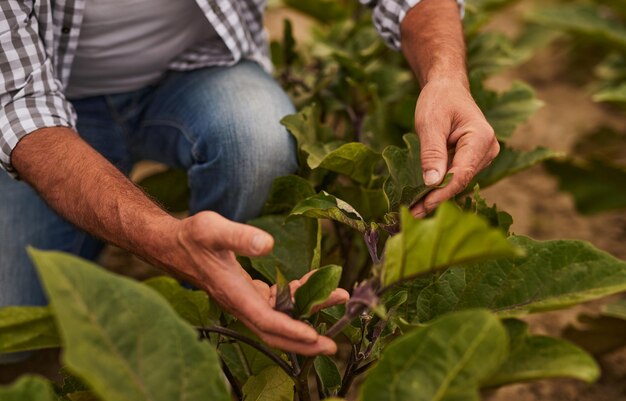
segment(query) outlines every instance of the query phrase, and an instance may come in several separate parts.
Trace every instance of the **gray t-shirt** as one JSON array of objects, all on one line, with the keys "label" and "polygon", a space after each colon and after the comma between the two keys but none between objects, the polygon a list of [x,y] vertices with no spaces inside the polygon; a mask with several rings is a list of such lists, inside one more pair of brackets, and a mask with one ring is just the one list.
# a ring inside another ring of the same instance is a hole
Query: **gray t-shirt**
[{"label": "gray t-shirt", "polygon": [[168,65],[186,50],[219,38],[217,34],[194,0],[87,0],[77,48],[66,93],[69,99],[126,92],[142,88],[159,80],[168,69]]}]

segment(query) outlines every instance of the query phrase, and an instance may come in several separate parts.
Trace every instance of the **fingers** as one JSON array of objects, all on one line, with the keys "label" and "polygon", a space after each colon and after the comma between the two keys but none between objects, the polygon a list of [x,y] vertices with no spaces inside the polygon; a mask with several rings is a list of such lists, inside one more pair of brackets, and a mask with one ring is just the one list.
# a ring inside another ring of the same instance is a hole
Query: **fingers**
[{"label": "fingers", "polygon": [[413,215],[417,217],[423,217],[444,201],[449,199],[461,192],[468,186],[476,174],[489,164],[497,155],[499,151],[499,145],[490,127],[486,127],[483,131],[472,131],[460,137],[456,143],[456,151],[452,161],[451,167],[447,173],[453,174],[452,180],[444,188],[436,189],[430,193],[412,209]]},{"label": "fingers", "polygon": [[262,230],[252,226],[231,221],[214,212],[204,212],[197,215],[203,227],[196,227],[196,230],[205,230],[206,234],[198,237],[203,238],[206,246],[212,247],[225,250],[230,250],[240,255],[247,256],[260,256],[269,253],[274,245],[274,241],[271,235]]},{"label": "fingers", "polygon": [[439,184],[443,179],[447,170],[448,162],[447,135],[448,128],[444,125],[430,122],[416,127],[420,141],[420,152],[423,177],[424,183],[429,186]]},{"label": "fingers", "polygon": [[344,304],[348,301],[350,297],[348,292],[344,289],[339,288],[334,290],[329,297],[324,303],[313,308],[313,312],[317,312],[320,310],[340,304]]}]

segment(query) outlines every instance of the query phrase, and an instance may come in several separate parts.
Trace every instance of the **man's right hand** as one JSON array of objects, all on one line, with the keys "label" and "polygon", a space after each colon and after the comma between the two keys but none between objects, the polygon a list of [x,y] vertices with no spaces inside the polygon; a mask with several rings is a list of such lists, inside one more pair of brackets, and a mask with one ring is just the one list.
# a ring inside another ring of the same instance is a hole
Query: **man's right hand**
[{"label": "man's right hand", "polygon": [[[246,256],[261,256],[270,252],[274,242],[269,234],[257,228],[247,225],[233,222],[213,212],[203,212],[180,221],[177,231],[177,239],[181,252],[178,274],[183,275],[199,287],[205,290],[227,311],[239,319],[266,343],[270,346],[305,355],[334,354],[338,348],[332,339],[320,335],[310,326],[273,309],[274,291],[262,281],[252,279],[236,260],[235,254]],[[349,294],[343,289],[336,289],[324,305],[326,306],[346,302]],[[293,293],[307,279],[308,275],[300,279],[289,284]]]}]

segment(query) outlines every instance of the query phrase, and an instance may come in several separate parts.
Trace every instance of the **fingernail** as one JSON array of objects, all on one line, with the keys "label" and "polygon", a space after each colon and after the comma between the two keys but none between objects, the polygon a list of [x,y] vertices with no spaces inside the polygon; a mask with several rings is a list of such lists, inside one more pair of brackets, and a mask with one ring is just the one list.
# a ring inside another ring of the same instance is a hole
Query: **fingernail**
[{"label": "fingernail", "polygon": [[253,237],[251,247],[252,247],[252,251],[256,253],[260,253],[266,250],[266,249],[270,244],[270,238],[266,235],[260,234],[258,234]]},{"label": "fingernail", "polygon": [[427,170],[424,174],[424,183],[429,186],[438,184],[441,180],[441,176],[439,172],[435,170]]}]

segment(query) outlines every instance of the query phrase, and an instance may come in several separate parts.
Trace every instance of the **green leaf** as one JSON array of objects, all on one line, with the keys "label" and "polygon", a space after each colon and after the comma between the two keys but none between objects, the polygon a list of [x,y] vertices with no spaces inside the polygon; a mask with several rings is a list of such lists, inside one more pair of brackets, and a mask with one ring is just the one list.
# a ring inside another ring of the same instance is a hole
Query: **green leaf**
[{"label": "green leaf", "polygon": [[335,0],[318,0],[310,2],[304,2],[296,0],[282,0],[285,4],[294,9],[321,22],[328,22],[326,23],[346,19],[351,13],[352,8],[347,6],[345,2],[338,2]]},{"label": "green leaf", "polygon": [[115,275],[77,257],[57,252],[38,251],[30,248],[29,252],[36,266],[54,310],[63,312],[54,315],[62,337],[65,351],[63,357],[66,366],[82,378],[103,401],[134,400],[169,401],[178,400],[230,400],[221,372],[217,355],[210,345],[200,343],[194,330],[180,318],[164,299],[146,286],[129,279]]},{"label": "green leaf", "polygon": [[406,208],[401,211],[401,232],[388,240],[385,261],[383,268],[383,284],[389,285],[401,280],[423,273],[455,265],[478,260],[519,255],[519,251],[511,244],[506,241],[506,237],[500,230],[493,228],[482,218],[469,213],[464,213],[452,203],[446,202],[439,207],[434,217],[427,219],[415,219]]},{"label": "green leaf", "polygon": [[603,314],[606,316],[617,318],[621,319],[626,320],[626,299],[621,299],[623,300],[616,301],[608,304],[603,307]]},{"label": "green leaf", "polygon": [[499,93],[488,90],[484,87],[481,79],[472,79],[472,93],[478,105],[493,128],[499,141],[505,141],[509,139],[514,132],[518,125],[528,120],[543,104],[540,100],[536,99],[535,94],[532,88],[525,84],[520,82],[514,82],[509,90]]},{"label": "green leaf", "polygon": [[460,400],[477,399],[477,392],[481,383],[493,374],[503,361],[507,351],[507,338],[505,330],[499,320],[486,311],[470,310],[444,316],[426,327],[417,329],[398,339],[385,349],[379,362],[368,375],[361,388],[360,397],[361,401],[413,401]]},{"label": "green leaf", "polygon": [[306,199],[297,204],[291,212],[291,216],[304,216],[313,218],[328,219],[337,221],[347,225],[362,233],[368,228],[368,225],[354,208],[346,202],[324,191]]},{"label": "green leaf", "polygon": [[626,49],[626,27],[618,21],[607,17],[599,7],[591,5],[573,4],[565,4],[557,6],[540,8],[527,17],[532,21],[549,27],[553,29],[557,29],[584,36],[594,40],[601,44],[607,44],[607,47],[612,46],[618,46],[622,49]]},{"label": "green leaf", "polygon": [[617,86],[603,89],[597,92],[593,96],[593,100],[597,102],[626,103],[626,83],[623,83]]},{"label": "green leaf", "polygon": [[220,312],[218,308],[212,306],[208,296],[206,292],[197,290],[191,290],[184,288],[174,279],[170,277],[162,276],[147,280],[143,283],[154,290],[167,300],[170,305],[177,313],[181,317],[193,326],[200,327],[204,327],[212,325],[219,321]]},{"label": "green leaf", "polygon": [[0,386],[0,400],[5,401],[51,401],[55,400],[53,393],[52,387],[48,381],[41,377],[27,375],[29,376],[23,376],[10,386]]},{"label": "green leaf", "polygon": [[165,171],[157,173],[142,180],[137,184],[144,189],[148,195],[155,199],[169,211],[174,213],[188,210],[190,195],[190,191],[188,183],[187,171],[180,169],[170,169]]},{"label": "green leaf", "polygon": [[43,307],[27,306],[15,307],[8,307],[0,308],[0,353],[4,353],[58,347],[60,346],[60,341],[57,329],[51,312],[49,307]]},{"label": "green leaf", "polygon": [[285,126],[296,139],[298,147],[304,156],[308,166],[319,166],[326,155],[340,147],[343,143],[337,140],[332,130],[321,123],[320,109],[316,104],[305,107],[296,114],[288,115],[281,120],[281,124]]},{"label": "green leaf", "polygon": [[486,168],[479,173],[467,188],[472,188],[477,184],[483,189],[497,182],[506,177],[517,173],[538,164],[554,158],[562,156],[562,154],[546,148],[541,147],[529,152],[513,150],[505,146],[501,146],[500,154],[494,160],[491,165]]},{"label": "green leaf", "polygon": [[245,384],[242,389],[245,401],[292,401],[294,392],[294,384],[290,377],[280,368],[274,365],[264,369],[257,375],[251,377]]},{"label": "green leaf", "polygon": [[309,166],[311,169],[322,168],[347,176],[362,184],[368,184],[372,177],[372,173],[375,166],[381,159],[381,155],[375,152],[364,144],[357,142],[352,142],[343,145],[323,156],[323,158],[319,159],[309,157]]},{"label": "green leaf", "polygon": [[291,175],[278,178],[274,180],[270,193],[264,207],[262,214],[280,214],[289,213],[297,203],[311,196],[315,195],[315,191],[310,183],[306,180],[298,176]]},{"label": "green leaf", "polygon": [[621,261],[585,242],[567,240],[545,241],[535,241],[526,237],[513,236],[508,239],[510,245],[524,249],[527,256],[520,258],[513,258],[469,264],[463,267],[451,268],[429,282],[421,282],[416,285],[422,287],[413,289],[417,292],[417,321],[424,322],[451,311],[477,307],[488,308],[495,311],[503,317],[517,316],[540,311],[559,309],[626,290],[626,262]]},{"label": "green leaf", "polygon": [[497,32],[483,32],[469,39],[467,46],[468,69],[473,74],[477,74],[480,76],[491,75],[500,71],[503,69],[512,67],[516,65],[526,57],[526,53],[514,47],[509,38],[504,34]]},{"label": "green leaf", "polygon": [[269,215],[247,222],[266,231],[274,237],[275,244],[271,253],[265,256],[250,258],[253,267],[269,281],[273,283],[276,278],[277,268],[289,282],[298,279],[311,270],[314,260],[318,241],[318,222],[310,219],[302,218],[290,218],[285,221],[285,216]]},{"label": "green leaf", "polygon": [[478,185],[475,185],[472,197],[468,197],[463,208],[464,211],[469,211],[486,219],[492,227],[498,227],[509,236],[509,229],[513,222],[512,216],[506,212],[499,210],[495,204],[490,207],[488,206],[486,201],[480,194],[480,189]]},{"label": "green leaf", "polygon": [[383,216],[388,212],[388,204],[387,199],[382,189],[373,189],[365,188],[362,186],[338,186],[337,189],[333,188],[332,192],[337,194],[335,195],[344,200],[355,208],[365,221],[375,221],[383,218]]},{"label": "green leaf", "polygon": [[390,211],[396,211],[401,205],[412,206],[424,197],[435,188],[445,186],[449,180],[451,176],[448,176],[441,185],[435,186],[428,186],[424,184],[420,156],[420,145],[418,137],[413,134],[407,134],[402,137],[408,148],[404,149],[394,146],[388,146],[383,152],[383,156],[390,174],[383,186],[384,192],[387,197]]},{"label": "green leaf", "polygon": [[549,378],[565,377],[574,378],[588,382],[593,382],[600,376],[600,370],[597,364],[591,356],[576,346],[564,340],[545,336],[533,336],[529,334],[527,324],[518,320],[511,319],[504,322],[510,339],[510,355],[485,385],[489,387],[498,386],[512,383]]},{"label": "green leaf", "polygon": [[559,160],[546,163],[546,167],[548,172],[558,178],[560,189],[568,192],[573,196],[577,211],[586,214],[593,214],[626,207],[626,192],[624,184],[626,180],[626,169],[615,166],[600,160],[592,160],[587,162],[571,160]]},{"label": "green leaf", "polygon": [[336,364],[330,357],[323,355],[318,355],[314,361],[314,367],[318,378],[322,386],[323,395],[328,396],[335,395],[341,386],[342,380],[341,375]]},{"label": "green leaf", "polygon": [[341,277],[342,269],[340,266],[330,265],[315,270],[314,272],[303,285],[296,290],[295,297],[295,316],[302,318],[307,318],[311,316],[313,308],[325,302],[333,291],[337,288]]}]

